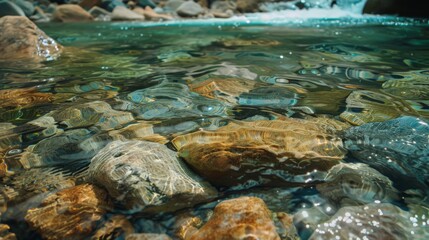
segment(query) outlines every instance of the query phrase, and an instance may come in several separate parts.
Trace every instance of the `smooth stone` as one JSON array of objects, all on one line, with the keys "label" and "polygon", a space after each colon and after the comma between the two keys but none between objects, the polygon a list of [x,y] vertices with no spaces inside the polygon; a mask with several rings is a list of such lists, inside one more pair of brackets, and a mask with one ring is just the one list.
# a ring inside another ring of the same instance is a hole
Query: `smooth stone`
[{"label": "smooth stone", "polygon": [[187,1],[180,5],[180,6],[176,11],[179,16],[186,17],[195,17],[204,12],[204,10],[199,4],[192,1]]},{"label": "smooth stone", "polygon": [[136,234],[131,234],[126,237],[125,240],[171,240],[171,239],[168,235],[164,234],[146,233],[139,233],[141,234],[134,233]]},{"label": "smooth stone", "polygon": [[38,92],[36,88],[20,88],[18,89],[10,89],[0,90],[0,108],[16,107],[20,107],[24,108],[42,104],[49,103],[53,101],[53,93],[44,93]]},{"label": "smooth stone", "polygon": [[22,9],[26,16],[30,16],[34,13],[35,9],[32,2],[27,1],[23,0],[13,0],[14,3]]},{"label": "smooth stone", "polygon": [[153,21],[168,20],[172,20],[173,18],[172,16],[165,14],[159,14],[156,12],[150,7],[145,7],[144,9],[139,7],[137,7],[132,10],[138,14],[142,15],[146,18],[145,19]]},{"label": "smooth stone", "polygon": [[5,0],[6,1],[0,1],[0,17],[7,16],[25,16],[25,14],[24,12],[16,3]]},{"label": "smooth stone", "polygon": [[93,185],[85,184],[69,188],[50,195],[44,199],[40,207],[28,210],[25,219],[32,229],[34,229],[41,234],[44,239],[83,239],[89,236],[94,229],[95,225],[112,206],[110,202],[106,191]]},{"label": "smooth stone", "polygon": [[111,13],[104,9],[97,6],[93,6],[88,12],[93,16],[95,21],[111,21]]},{"label": "smooth stone", "polygon": [[217,195],[217,191],[209,185],[204,182],[196,175],[189,170],[184,163],[179,160],[177,154],[162,144],[143,141],[114,141],[101,150],[91,161],[88,171],[88,175],[91,180],[98,185],[105,187],[113,198],[120,202],[128,209],[132,211],[140,211],[175,210],[186,207],[211,199]]},{"label": "smooth stone", "polygon": [[236,186],[240,184],[261,185],[284,185],[309,183],[323,177],[323,173],[342,160],[346,153],[342,141],[338,136],[337,132],[349,127],[345,124],[334,120],[323,118],[316,118],[309,120],[287,118],[283,120],[262,120],[251,122],[232,122],[214,131],[200,131],[176,137],[172,141],[180,156],[200,174],[213,184],[223,186]]},{"label": "smooth stone", "polygon": [[184,3],[186,2],[183,0],[168,0],[165,5],[164,8],[169,11],[174,11],[174,12]]},{"label": "smooth stone", "polygon": [[234,9],[235,11],[237,6],[236,3],[233,1],[228,1],[230,0],[225,1],[221,0],[216,0],[211,4],[210,9],[215,12],[224,13],[230,10],[234,11]]},{"label": "smooth stone", "polygon": [[206,224],[205,224],[199,229],[192,230],[186,234],[184,240],[206,240],[227,239],[231,240],[250,239],[280,240],[280,237],[276,231],[276,227],[272,219],[272,214],[262,199],[254,197],[242,197],[223,201],[215,207],[213,214]]},{"label": "smooth stone", "polygon": [[92,21],[93,17],[85,10],[80,6],[79,5],[71,4],[64,4],[56,7],[55,11],[53,14],[53,21],[64,22],[83,22]]},{"label": "smooth stone", "polygon": [[386,239],[393,240],[416,239],[426,239],[428,236],[421,238],[414,237],[412,233],[417,229],[425,227],[421,226],[413,226],[413,216],[408,212],[402,210],[394,205],[386,203],[378,204],[372,204],[367,205],[341,208],[329,221],[320,224],[308,240],[318,240],[333,239],[344,240],[361,238],[362,239]]},{"label": "smooth stone", "polygon": [[353,127],[345,131],[344,138],[345,138],[344,145],[355,157],[393,179],[403,179],[398,180],[399,184],[409,187],[418,187],[412,183],[416,181],[425,184],[426,187],[420,186],[426,189],[429,184],[429,123],[426,119],[421,119],[414,117],[407,116],[383,122],[368,123],[358,127]]},{"label": "smooth stone", "polygon": [[147,7],[153,8],[152,9],[157,7],[157,6],[153,1],[149,0],[137,0],[137,5],[144,8]]},{"label": "smooth stone", "polygon": [[0,61],[6,60],[7,61],[15,61],[38,62],[54,60],[59,57],[62,51],[62,46],[56,43],[53,39],[49,37],[32,22],[28,18],[19,16],[8,16],[0,18],[0,29],[2,29],[2,33],[0,36]]},{"label": "smooth stone", "polygon": [[236,2],[237,10],[244,13],[247,12],[258,12],[259,10],[259,2],[260,4],[261,0],[237,0]]},{"label": "smooth stone", "polygon": [[128,21],[139,20],[143,20],[145,19],[144,16],[141,15],[136,13],[129,9],[123,6],[116,6],[112,13],[112,20],[115,21]]},{"label": "smooth stone", "polygon": [[83,9],[88,10],[94,7],[102,5],[101,4],[102,0],[82,0],[79,4]]},{"label": "smooth stone", "polygon": [[391,180],[374,169],[365,164],[359,163],[340,163],[330,169],[323,183],[317,185],[318,191],[333,204],[342,207],[349,205],[356,205],[377,202],[392,202],[399,199],[399,192],[394,188]]}]

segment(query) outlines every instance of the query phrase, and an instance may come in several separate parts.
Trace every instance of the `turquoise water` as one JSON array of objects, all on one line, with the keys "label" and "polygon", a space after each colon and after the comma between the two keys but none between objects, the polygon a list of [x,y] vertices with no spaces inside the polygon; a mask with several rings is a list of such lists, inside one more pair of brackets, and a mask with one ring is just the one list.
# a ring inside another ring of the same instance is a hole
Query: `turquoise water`
[{"label": "turquoise water", "polygon": [[[323,223],[341,207],[361,205],[379,201],[400,207],[404,213],[414,214],[413,209],[427,210],[428,135],[427,120],[429,113],[429,28],[427,21],[395,18],[363,17],[359,18],[317,19],[277,19],[268,24],[254,19],[239,19],[235,21],[158,23],[151,24],[131,23],[40,24],[40,28],[66,48],[60,59],[38,65],[0,64],[0,89],[32,89],[29,94],[42,93],[25,103],[4,100],[0,112],[0,119],[5,129],[0,137],[3,157],[13,175],[2,178],[3,186],[13,186],[13,179],[27,168],[54,169],[81,182],[91,158],[112,139],[94,140],[97,147],[85,149],[79,144],[98,134],[114,132],[134,123],[145,121],[153,125],[153,133],[165,140],[161,142],[177,152],[171,141],[174,137],[202,130],[212,131],[238,120],[249,121],[281,119],[285,117],[300,119],[326,117],[357,127],[339,133],[347,153],[340,163],[363,163],[378,171],[380,182],[364,179],[375,175],[369,169],[351,173],[357,175],[364,193],[357,193],[340,180],[332,180],[332,189],[342,188],[348,197],[335,196],[335,191],[324,185],[331,178],[321,177],[303,183],[299,176],[291,179],[272,169],[263,173],[286,179],[287,184],[275,182],[265,185],[254,179],[234,186],[215,186],[220,193],[217,198],[186,209],[206,220],[215,206],[221,200],[241,196],[256,196],[262,198],[272,212],[284,212],[293,215],[298,234],[303,239],[309,238],[317,224]],[[120,202],[105,217],[118,213],[126,214],[138,232],[174,233],[173,223],[176,216],[185,211],[151,214],[125,211]],[[22,213],[35,194],[27,194],[15,183],[15,191],[24,196],[12,200],[3,211],[2,220],[21,238],[39,238],[35,232],[26,228]],[[84,109],[79,116],[63,114],[41,130],[30,122],[53,112],[88,103],[90,107],[94,101],[102,101],[115,110],[133,115],[107,115],[104,120],[94,120],[98,115],[108,112],[105,108]],[[194,89],[193,85],[213,78],[232,82],[231,78],[250,83],[250,88],[233,96],[226,96],[221,90],[211,97]],[[428,236],[424,215],[418,216],[413,230],[404,227],[403,231],[423,231],[418,237]],[[37,153],[37,158],[23,160],[26,152]],[[386,192],[392,186],[397,197],[390,198]],[[383,163],[384,159],[398,161],[394,167]],[[371,122],[383,122],[386,126],[371,126]],[[68,136],[64,144],[57,143],[62,136]],[[408,115],[411,119],[388,122]],[[405,132],[411,128],[418,128],[417,132]],[[384,139],[402,143],[397,146]],[[8,203],[4,187],[1,193]],[[343,197],[352,199],[344,204]]]}]

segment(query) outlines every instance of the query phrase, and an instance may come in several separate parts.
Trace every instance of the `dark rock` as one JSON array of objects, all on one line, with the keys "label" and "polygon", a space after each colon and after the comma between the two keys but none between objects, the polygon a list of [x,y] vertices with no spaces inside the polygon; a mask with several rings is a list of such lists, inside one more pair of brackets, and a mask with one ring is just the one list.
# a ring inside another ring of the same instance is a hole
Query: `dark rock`
[{"label": "dark rock", "polygon": [[261,0],[237,0],[236,4],[237,8],[238,11],[243,12],[258,12],[259,10],[259,2],[260,4]]},{"label": "dark rock", "polygon": [[79,22],[92,21],[93,17],[86,11],[81,7],[79,5],[69,4],[65,4],[57,7],[53,15],[53,19],[54,21],[65,22]]},{"label": "dark rock", "polygon": [[80,6],[86,10],[88,10],[94,7],[95,6],[101,6],[101,4],[102,0],[84,0],[80,2],[79,5]]},{"label": "dark rock", "polygon": [[153,1],[149,0],[137,0],[137,5],[144,8],[148,6],[152,8],[156,8],[156,4]]},{"label": "dark rock", "polygon": [[363,10],[363,13],[378,14],[397,15],[407,17],[429,17],[429,13],[427,10],[427,2],[420,0],[368,0]]},{"label": "dark rock", "polygon": [[0,17],[7,16],[25,16],[25,12],[16,4],[12,2],[8,1],[0,1]]},{"label": "dark rock", "polygon": [[120,0],[102,0],[101,5],[101,7],[105,9],[110,12],[112,12],[115,8],[119,6],[124,7],[128,7]]},{"label": "dark rock", "polygon": [[204,10],[199,4],[192,1],[187,1],[180,5],[180,6],[176,11],[179,16],[186,17],[195,17],[204,12]]},{"label": "dark rock", "polygon": [[0,18],[0,27],[1,31],[0,40],[0,60],[5,60],[9,61],[18,60],[24,60],[30,62],[37,62],[53,60],[60,56],[62,50],[62,46],[56,43],[53,39],[49,37],[32,22],[27,17],[10,16]]},{"label": "dark rock", "polygon": [[35,9],[35,8],[31,2],[23,0],[13,0],[14,3],[22,9],[26,16],[30,16],[34,13]]}]

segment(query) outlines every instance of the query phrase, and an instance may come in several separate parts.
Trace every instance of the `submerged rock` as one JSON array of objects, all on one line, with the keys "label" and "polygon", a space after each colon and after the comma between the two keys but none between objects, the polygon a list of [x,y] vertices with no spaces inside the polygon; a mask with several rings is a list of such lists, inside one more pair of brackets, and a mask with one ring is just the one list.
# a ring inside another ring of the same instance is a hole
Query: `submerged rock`
[{"label": "submerged rock", "polygon": [[53,14],[53,19],[54,21],[65,22],[79,22],[92,21],[93,17],[79,5],[71,4],[65,4],[57,6]]},{"label": "submerged rock", "polygon": [[128,237],[134,233],[134,229],[133,225],[129,221],[126,216],[122,215],[114,215],[105,222],[103,224],[95,233],[95,234],[90,238],[94,240],[107,239],[117,239],[121,237],[126,237],[127,240],[129,238]]},{"label": "submerged rock", "polygon": [[86,127],[94,125],[95,128],[99,130],[109,130],[113,129],[130,122],[134,120],[131,113],[113,110],[109,104],[105,102],[101,101],[95,101],[69,107],[64,109],[56,110],[47,114],[47,116],[51,116],[58,122],[65,125],[69,128]]},{"label": "submerged rock", "polygon": [[296,105],[298,101],[298,94],[297,94],[289,89],[276,86],[272,86],[268,87],[262,87],[254,89],[246,93],[240,94],[238,102],[241,105],[256,106],[278,108],[285,108]]},{"label": "submerged rock", "polygon": [[0,239],[5,240],[16,240],[17,238],[15,234],[10,232],[9,233],[10,227],[8,225],[4,224],[0,224]]},{"label": "submerged rock", "polygon": [[215,207],[213,215],[206,224],[199,229],[180,229],[184,231],[189,231],[180,239],[187,240],[201,240],[228,239],[232,240],[239,239],[253,239],[276,240],[280,240],[280,237],[276,231],[276,227],[272,219],[272,215],[263,200],[255,197],[242,197],[223,201]]},{"label": "submerged rock", "polygon": [[226,105],[219,101],[203,97],[195,93],[192,93],[186,85],[178,83],[162,83],[158,85],[144,89],[138,90],[127,95],[128,99],[134,103],[127,106],[120,107],[120,109],[126,110],[130,110],[141,119],[155,119],[195,117],[208,116],[225,116],[228,109]]},{"label": "submerged rock", "polygon": [[125,238],[127,239],[125,240],[171,240],[171,239],[168,235],[164,234],[148,233],[142,233],[138,234],[131,234]]},{"label": "submerged rock", "polygon": [[317,185],[317,189],[327,198],[334,204],[341,206],[361,204],[372,203],[376,201],[385,202],[391,202],[395,200],[399,200],[399,193],[393,186],[391,180],[374,169],[365,164],[359,163],[355,164],[349,163],[340,163],[330,169],[325,179],[325,182]]},{"label": "submerged rock", "polygon": [[409,188],[416,187],[410,181],[410,179],[416,179],[420,182],[429,185],[429,124],[426,120],[407,116],[383,122],[375,123],[370,123],[357,127],[353,127],[347,130],[344,135],[345,140],[344,142],[345,146],[355,157],[394,179],[397,178],[402,179],[401,183],[407,183]]},{"label": "submerged rock", "polygon": [[396,118],[402,115],[418,115],[412,108],[405,103],[400,100],[384,94],[363,90],[354,90],[349,96],[346,101],[347,103],[347,109],[339,116],[343,119],[355,125],[361,125],[370,122],[379,122],[388,120]]},{"label": "submerged rock", "polygon": [[413,227],[413,218],[410,214],[393,205],[386,203],[382,204],[371,204],[360,206],[342,208],[328,221],[319,225],[313,234],[311,235],[310,240],[335,239],[344,240],[361,238],[362,239],[389,239],[393,240],[414,239],[425,239],[423,238],[414,238],[413,233],[415,229],[422,228],[425,226],[419,226]]},{"label": "submerged rock", "polygon": [[59,57],[62,51],[62,46],[56,43],[53,39],[48,36],[26,17],[14,16],[8,16],[0,18],[0,29],[2,29],[2,33],[0,36],[0,61],[20,61],[39,62],[53,60]]},{"label": "submerged rock", "polygon": [[4,108],[19,107],[24,108],[48,103],[53,102],[54,98],[52,93],[44,93],[38,92],[36,88],[22,88],[18,89],[10,89],[0,90],[0,108]]},{"label": "submerged rock", "polygon": [[25,219],[30,226],[42,235],[43,239],[82,239],[90,234],[93,230],[96,222],[102,218],[102,217],[111,206],[107,194],[104,190],[92,185],[85,184],[63,190],[59,192],[46,197],[39,208],[30,209],[25,217]]},{"label": "submerged rock", "polygon": [[314,181],[312,174],[318,175],[318,171],[327,171],[334,165],[339,163],[346,153],[343,148],[341,139],[336,136],[336,131],[348,127],[343,123],[330,119],[316,118],[312,120],[291,119],[267,121],[263,120],[252,122],[243,122],[231,123],[214,131],[200,131],[177,137],[172,142],[181,156],[200,174],[216,185],[231,186],[250,181],[258,184],[301,183]]},{"label": "submerged rock", "polygon": [[216,190],[205,183],[189,170],[186,166],[178,160],[176,153],[170,150],[164,145],[156,143],[140,141],[114,141],[101,150],[91,161],[88,172],[89,178],[97,184],[106,188],[112,197],[119,201],[129,209],[134,210],[140,210],[144,209],[150,211],[151,207],[155,209],[173,210],[191,206],[196,203],[207,200],[216,196]]}]

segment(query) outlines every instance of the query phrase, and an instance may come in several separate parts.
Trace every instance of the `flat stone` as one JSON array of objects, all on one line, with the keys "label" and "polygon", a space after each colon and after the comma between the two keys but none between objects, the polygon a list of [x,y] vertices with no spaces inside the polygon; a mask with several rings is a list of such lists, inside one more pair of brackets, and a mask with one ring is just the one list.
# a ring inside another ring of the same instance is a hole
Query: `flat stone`
[{"label": "flat stone", "polygon": [[79,5],[71,4],[64,4],[56,7],[55,11],[53,14],[53,19],[54,21],[65,22],[81,22],[92,21],[93,17]]},{"label": "flat stone", "polygon": [[141,15],[136,13],[129,9],[123,6],[116,6],[112,13],[112,20],[115,21],[128,21],[139,20],[143,20],[145,19],[144,16]]},{"label": "flat stone", "polygon": [[216,196],[217,194],[216,190],[204,182],[197,176],[188,169],[184,163],[180,162],[176,153],[169,149],[164,145],[156,143],[141,141],[114,141],[101,150],[91,161],[88,172],[89,178],[95,183],[106,188],[111,196],[133,211],[151,211],[151,209],[175,210],[185,207],[189,207],[196,203],[208,200]]},{"label": "flat stone", "polygon": [[0,36],[0,61],[14,61],[39,62],[53,60],[59,57],[62,51],[62,46],[56,43],[53,39],[48,36],[26,17],[14,16],[7,16],[0,19],[0,29],[2,29],[2,33]]}]

